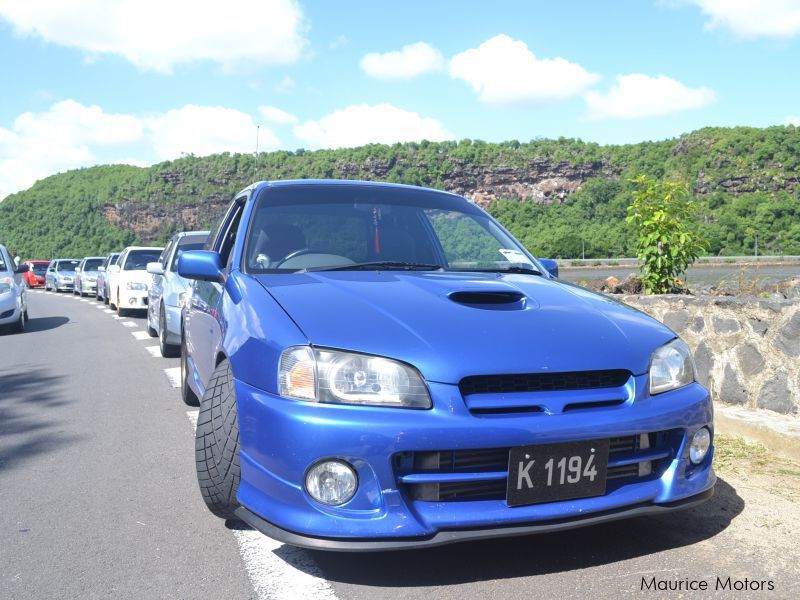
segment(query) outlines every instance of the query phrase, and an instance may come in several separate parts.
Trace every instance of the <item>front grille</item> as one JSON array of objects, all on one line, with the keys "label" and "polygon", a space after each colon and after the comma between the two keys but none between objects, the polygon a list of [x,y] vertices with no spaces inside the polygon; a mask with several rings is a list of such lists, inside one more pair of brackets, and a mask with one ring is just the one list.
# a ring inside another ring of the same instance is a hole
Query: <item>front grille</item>
[{"label": "front grille", "polygon": [[462,395],[510,393],[521,392],[532,392],[613,388],[619,387],[625,384],[631,375],[630,371],[618,369],[553,373],[539,373],[469,376],[461,380],[459,387]]},{"label": "front grille", "polygon": [[[415,500],[440,502],[454,501],[501,500],[506,498],[507,475],[510,448],[501,448],[413,452],[395,455],[395,469],[398,477],[409,474],[443,474],[443,480],[448,474],[471,473],[504,473],[506,477],[482,481],[458,482],[440,481],[442,482],[399,484]],[[677,452],[682,436],[682,430],[671,430],[661,432],[613,438],[609,440],[609,465],[606,477],[606,491],[609,492],[625,484],[660,477]],[[612,466],[614,460],[642,457],[653,452],[661,454],[662,458]]]}]

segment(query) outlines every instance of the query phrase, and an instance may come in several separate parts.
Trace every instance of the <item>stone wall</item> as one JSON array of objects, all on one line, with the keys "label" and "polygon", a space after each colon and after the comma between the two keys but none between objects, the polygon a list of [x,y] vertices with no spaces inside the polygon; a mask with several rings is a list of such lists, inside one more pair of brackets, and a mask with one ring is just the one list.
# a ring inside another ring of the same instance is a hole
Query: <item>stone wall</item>
[{"label": "stone wall", "polygon": [[629,296],[618,297],[624,302],[657,318],[682,337],[693,350],[698,372],[698,379],[711,390],[714,399],[725,403],[766,409],[789,414],[800,413],[800,302],[796,299],[770,299],[672,295],[656,296]]}]

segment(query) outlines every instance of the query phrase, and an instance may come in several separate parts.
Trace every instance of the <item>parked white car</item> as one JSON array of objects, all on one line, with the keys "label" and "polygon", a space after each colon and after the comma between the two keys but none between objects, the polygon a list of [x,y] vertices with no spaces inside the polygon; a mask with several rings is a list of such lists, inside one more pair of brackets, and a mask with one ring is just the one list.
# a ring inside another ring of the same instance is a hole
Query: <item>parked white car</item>
[{"label": "parked white car", "polygon": [[0,245],[0,331],[9,325],[13,331],[23,332],[28,319],[26,290],[23,284],[21,275],[29,270],[27,265],[21,265],[18,269],[5,246]]},{"label": "parked white car", "polygon": [[120,317],[129,310],[146,310],[148,305],[148,291],[152,276],[146,272],[147,263],[158,261],[163,250],[159,247],[142,247],[132,246],[125,249],[116,264],[108,267],[109,289],[109,300],[111,307],[116,309]]},{"label": "parked white car", "polygon": [[207,231],[177,233],[171,238],[162,254],[161,261],[148,264],[147,271],[153,275],[149,291],[148,318],[147,329],[152,337],[158,336],[161,355],[165,357],[175,357],[180,355],[181,329],[181,311],[191,286],[191,281],[180,276],[177,272],[178,259],[184,251],[199,250],[203,248],[209,233]]}]

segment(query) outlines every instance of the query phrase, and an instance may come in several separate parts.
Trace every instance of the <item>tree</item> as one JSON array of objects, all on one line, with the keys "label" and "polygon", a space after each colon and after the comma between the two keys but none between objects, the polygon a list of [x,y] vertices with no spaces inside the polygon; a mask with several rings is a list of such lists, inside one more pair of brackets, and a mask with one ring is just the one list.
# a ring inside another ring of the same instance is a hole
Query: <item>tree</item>
[{"label": "tree", "polygon": [[632,180],[635,185],[632,204],[628,208],[627,221],[634,225],[637,237],[636,242],[637,258],[642,259],[643,287],[647,293],[660,294],[675,291],[678,286],[677,279],[698,257],[707,245],[696,231],[695,222],[697,208],[694,202],[688,195],[688,188],[685,183],[655,181],[643,175]]}]

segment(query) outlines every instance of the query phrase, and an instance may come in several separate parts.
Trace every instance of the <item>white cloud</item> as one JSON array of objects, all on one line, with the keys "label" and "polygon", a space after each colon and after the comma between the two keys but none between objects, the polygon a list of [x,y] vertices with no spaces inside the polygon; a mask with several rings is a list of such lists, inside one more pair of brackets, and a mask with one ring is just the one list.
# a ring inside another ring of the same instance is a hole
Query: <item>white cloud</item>
[{"label": "white cloud", "polygon": [[388,80],[410,79],[429,72],[441,71],[445,64],[444,58],[436,48],[424,42],[419,42],[402,47],[402,50],[383,53],[369,53],[363,56],[360,61],[360,68],[369,76],[377,79]]},{"label": "white cloud", "polygon": [[273,91],[280,93],[289,93],[293,91],[296,87],[296,82],[290,76],[286,75],[279,81],[273,85]]},{"label": "white cloud", "polygon": [[138,142],[144,135],[141,121],[134,116],[105,113],[99,106],[85,106],[72,100],[65,100],[53,104],[48,111],[37,113],[26,112],[16,118],[10,129],[0,128],[0,201],[9,194],[29,186],[39,179],[59,171],[96,164],[94,148],[111,147]]},{"label": "white cloud", "polygon": [[598,75],[590,73],[581,66],[561,58],[547,59],[538,59],[524,42],[515,40],[502,34],[489,39],[478,47],[461,52],[452,58],[450,64],[450,77],[465,80],[477,92],[481,101],[493,104],[537,105],[574,96],[580,93],[600,79]]},{"label": "white cloud", "polygon": [[787,38],[800,34],[800,1],[796,0],[688,0],[700,8],[709,19],[706,25],[707,29],[727,28],[737,35],[747,38],[766,37]]},{"label": "white cloud", "polygon": [[102,54],[120,55],[142,69],[170,72],[173,66],[197,60],[209,60],[229,67],[239,63],[286,64],[298,60],[306,44],[303,14],[297,0],[227,0],[223,3],[212,0],[89,0],[0,0],[0,17],[10,23],[18,34],[38,37],[47,42],[83,50],[90,60]]},{"label": "white cloud", "polygon": [[589,118],[594,119],[613,118],[630,119],[660,116],[676,112],[704,107],[714,102],[716,98],[715,92],[707,87],[690,88],[671,78],[661,75],[653,77],[642,74],[631,74],[616,76],[616,82],[607,93],[589,92],[585,95],[589,111]]},{"label": "white cloud", "polygon": [[258,108],[258,110],[263,120],[269,123],[280,125],[285,125],[297,123],[298,119],[295,115],[274,106],[265,105]]},{"label": "white cloud", "polygon": [[370,105],[360,104],[335,111],[317,120],[306,121],[294,127],[293,131],[296,138],[315,148],[333,148],[357,146],[372,143],[382,143],[387,144],[422,140],[439,141],[454,138],[438,120],[401,109],[389,104]]},{"label": "white cloud", "polygon": [[[162,114],[145,118],[145,125],[149,140],[157,157],[164,160],[176,158],[185,153],[201,156],[224,152],[251,152],[255,150],[256,125],[251,116],[238,110],[216,106],[199,106],[190,104],[178,109],[170,110]],[[276,149],[279,145],[279,140],[271,130],[261,127],[259,145],[263,149]]]},{"label": "white cloud", "polygon": [[[103,163],[121,163],[145,166],[149,163],[141,157],[155,160],[177,159],[183,152],[200,156],[220,152],[253,152],[256,141],[256,123],[249,114],[223,107],[187,105],[181,108],[146,116],[108,113],[98,106],[85,106],[73,100],[63,100],[52,105],[47,111],[36,113],[27,112],[18,116],[9,128],[0,127],[0,200],[12,193],[28,187],[37,180],[61,171]],[[268,150],[279,147],[278,137],[270,129],[262,127],[259,133],[259,146]]]},{"label": "white cloud", "polygon": [[784,120],[784,124],[789,125],[793,125],[799,127],[800,127],[800,115],[790,115]]}]

